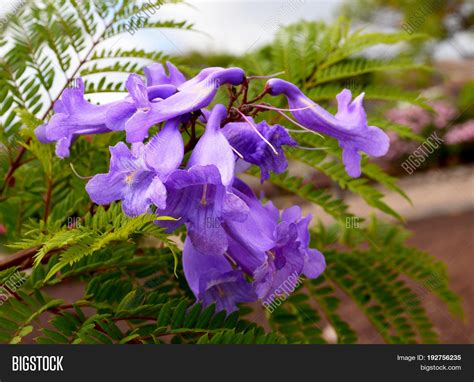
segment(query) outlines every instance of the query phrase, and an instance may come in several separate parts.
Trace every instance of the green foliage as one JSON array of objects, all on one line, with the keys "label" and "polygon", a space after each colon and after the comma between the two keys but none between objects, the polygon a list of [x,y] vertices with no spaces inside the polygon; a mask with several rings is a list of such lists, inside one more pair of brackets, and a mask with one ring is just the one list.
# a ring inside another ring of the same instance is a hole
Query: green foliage
[{"label": "green foliage", "polygon": [[[319,222],[312,232],[313,245],[326,255],[327,267],[324,275],[316,280],[306,280],[303,288],[287,299],[269,318],[274,329],[284,333],[290,342],[323,342],[322,329],[329,324],[334,328],[339,343],[357,342],[357,333],[350,327],[350,317],[341,317],[338,311],[343,295],[353,300],[387,343],[437,342],[437,334],[423,306],[421,297],[426,293],[433,294],[443,301],[454,316],[463,316],[460,299],[449,289],[445,265],[426,254],[405,244],[408,233],[399,225],[384,223],[375,218],[368,221],[353,215],[343,200],[333,196],[331,192],[291,172],[271,176],[270,182],[286,192],[297,196],[304,202],[320,207],[335,223],[328,227]],[[317,102],[331,101],[344,86],[354,93],[365,92],[367,100],[377,101],[377,108],[372,109],[368,103],[369,124],[391,131],[406,139],[421,141],[421,137],[413,133],[409,127],[390,123],[383,118],[383,111],[394,102],[407,102],[430,109],[418,93],[395,87],[383,88],[371,81],[376,72],[429,70],[429,68],[404,57],[394,57],[390,46],[404,42],[423,40],[424,35],[401,33],[364,33],[361,29],[350,34],[348,21],[341,19],[329,27],[322,23],[302,22],[282,29],[272,44],[248,55],[238,62],[250,73],[260,75],[283,71],[282,77],[300,86],[310,98]],[[299,145],[317,151],[293,149],[286,153],[294,162],[301,162],[326,176],[341,189],[360,196],[370,207],[401,221],[402,217],[384,201],[384,188],[399,194],[410,204],[408,196],[397,185],[397,181],[380,167],[364,158],[362,162],[362,178],[354,179],[348,176],[341,161],[341,151],[334,139],[310,134],[294,134]],[[363,50],[384,43],[386,48],[377,60],[366,58]],[[286,119],[277,117],[272,121],[294,129]],[[343,246],[341,250],[334,250],[334,245]],[[257,175],[257,171],[251,170],[251,175]]]},{"label": "green foliage", "polygon": [[[339,343],[355,343],[358,338],[349,321],[340,311],[343,296],[351,298],[387,342],[436,342],[436,332],[423,306],[420,291],[433,294],[443,301],[453,315],[462,317],[460,300],[449,288],[445,266],[428,255],[406,245],[407,232],[398,225],[360,219],[360,228],[349,227],[347,222],[357,218],[342,199],[293,172],[271,176],[272,183],[305,203],[319,206],[334,222],[327,226],[317,219],[311,233],[312,245],[326,255],[327,271],[317,280],[304,280],[303,285],[267,317],[274,331],[267,333],[247,316],[255,307],[244,306],[230,315],[194,304],[179,262],[181,237],[171,237],[154,224],[155,220],[168,218],[151,214],[130,218],[123,215],[119,202],[104,208],[93,205],[84,189],[85,180],[74,173],[86,176],[107,170],[108,146],[115,144],[120,137],[107,135],[75,141],[69,160],[57,160],[50,145],[41,145],[34,136],[33,129],[50,118],[53,103],[73,79],[80,75],[86,79],[86,94],[124,91],[123,82],[108,79],[110,73],[140,72],[146,64],[167,58],[162,52],[110,47],[102,43],[127,31],[129,20],[141,10],[137,2],[112,0],[106,2],[63,0],[44,2],[44,7],[29,5],[11,17],[0,43],[6,52],[0,60],[0,95],[2,115],[0,130],[0,176],[4,181],[0,190],[0,221],[6,227],[5,244],[26,260],[0,270],[1,285],[6,285],[14,272],[32,268],[20,289],[6,291],[0,310],[0,342],[18,343],[32,338],[41,343],[325,343],[324,328],[333,326]],[[301,22],[280,31],[274,44],[245,56],[239,64],[251,74],[263,75],[283,70],[283,76],[300,86],[317,102],[331,101],[343,86],[366,92],[366,98],[383,104],[398,101],[411,102],[425,107],[424,100],[411,90],[375,86],[372,80],[374,72],[428,70],[424,66],[401,57],[365,59],[362,51],[378,44],[391,44],[422,39],[420,35],[349,32],[349,23],[341,20],[329,27],[322,23]],[[326,149],[318,151],[289,150],[288,157],[326,175],[338,187],[361,197],[369,206],[398,220],[403,219],[384,199],[384,190],[395,191],[408,200],[393,177],[365,158],[362,165],[363,177],[353,180],[344,172],[337,141],[301,133],[297,138],[301,146]],[[67,302],[48,297],[47,288],[64,286],[73,281],[85,286],[81,297]],[[408,127],[387,123],[377,108],[369,112],[371,123],[408,139],[419,139]],[[140,27],[192,29],[187,22],[152,18],[141,21]],[[206,57],[223,65],[229,57]],[[190,61],[185,72],[193,72],[198,68]],[[289,125],[286,120],[275,118],[272,122]]]}]

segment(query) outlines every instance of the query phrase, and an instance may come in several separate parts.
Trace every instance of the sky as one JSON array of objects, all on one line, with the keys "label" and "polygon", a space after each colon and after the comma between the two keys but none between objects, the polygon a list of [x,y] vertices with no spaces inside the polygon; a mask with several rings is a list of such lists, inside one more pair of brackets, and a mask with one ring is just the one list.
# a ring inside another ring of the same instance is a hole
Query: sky
[{"label": "sky", "polygon": [[207,33],[191,35],[171,32],[175,49],[185,51],[189,49],[204,51],[217,51],[241,54],[254,47],[270,42],[275,33],[280,25],[289,25],[303,18],[315,20],[323,20],[330,21],[334,19],[336,10],[342,1],[291,0],[275,1],[246,1],[226,0],[215,1],[193,0],[188,2],[194,7],[181,6],[173,7],[163,7],[163,17],[177,17],[193,21],[197,30]]},{"label": "sky", "polygon": [[[150,50],[158,50],[177,55],[194,50],[202,52],[225,52],[239,55],[244,53],[248,50],[271,42],[273,37],[279,26],[291,24],[301,19],[314,20],[321,20],[329,23],[335,19],[338,9],[344,0],[186,0],[187,4],[169,5],[164,6],[158,10],[159,19],[185,20],[194,23],[197,32],[179,31],[164,29],[158,32],[151,32],[145,29],[137,31],[133,36],[126,33],[110,43],[118,47],[131,47]],[[456,41],[443,44],[437,48],[436,59],[453,59],[460,58],[459,50],[455,47],[473,47],[473,37],[457,36]],[[1,0],[0,19],[12,11],[21,0]]]}]

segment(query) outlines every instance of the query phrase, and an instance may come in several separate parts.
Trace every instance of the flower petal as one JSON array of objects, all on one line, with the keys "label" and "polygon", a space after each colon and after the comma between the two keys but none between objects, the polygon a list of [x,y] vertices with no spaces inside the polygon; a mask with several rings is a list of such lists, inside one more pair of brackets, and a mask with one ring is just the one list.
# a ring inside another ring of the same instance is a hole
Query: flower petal
[{"label": "flower petal", "polygon": [[137,170],[139,167],[137,159],[132,152],[125,143],[119,142],[114,146],[110,147],[109,150],[111,154],[110,165],[110,172],[131,172]]},{"label": "flower petal", "polygon": [[128,78],[125,85],[137,109],[150,109],[150,102],[148,96],[147,88],[141,77],[134,73],[131,73]]},{"label": "flower petal", "polygon": [[145,162],[150,168],[154,169],[163,181],[166,181],[167,176],[180,165],[184,156],[184,144],[181,133],[178,128],[179,124],[179,119],[174,119],[167,122],[161,131],[151,138],[145,146]]},{"label": "flower petal", "polygon": [[240,122],[228,123],[222,130],[232,147],[236,150],[243,156],[244,160],[261,168],[261,182],[269,178],[270,171],[277,173],[281,173],[285,171],[288,164],[282,146],[285,145],[295,146],[297,144],[289,135],[285,128],[279,125],[268,125],[266,120],[254,125],[261,135],[277,150],[277,155],[268,145],[255,131],[247,122]]},{"label": "flower petal", "polygon": [[199,298],[200,286],[200,280],[207,277],[213,273],[222,274],[233,270],[230,264],[222,255],[205,255],[197,251],[188,237],[185,241],[183,253],[183,269],[187,282],[197,299]]},{"label": "flower petal", "polygon": [[147,196],[148,200],[160,209],[164,209],[166,207],[167,191],[165,186],[159,177],[155,176],[152,181],[147,190]]},{"label": "flower petal", "polygon": [[167,61],[166,63],[168,70],[168,76],[166,73],[165,69],[163,65],[159,63],[155,63],[151,65],[144,68],[144,72],[147,80],[147,85],[150,86],[156,85],[169,84],[173,85],[177,87],[185,82],[186,80],[185,76],[170,62]]},{"label": "flower petal", "polygon": [[305,257],[305,261],[302,273],[307,277],[311,279],[317,278],[325,269],[326,265],[325,259],[323,255],[318,250],[309,248]]},{"label": "flower petal", "polygon": [[227,140],[220,130],[220,125],[222,121],[227,115],[227,111],[224,105],[218,104],[213,108],[207,124],[205,132],[196,145],[189,160],[188,167],[199,166],[214,165],[218,168],[222,178],[222,182],[225,186],[229,186],[233,180],[234,174],[235,158],[232,149]]},{"label": "flower petal", "polygon": [[[150,173],[141,171],[143,172],[138,172],[132,175],[130,180],[123,189],[122,200],[122,208],[126,215],[131,216],[136,216],[149,211],[149,207],[151,203],[148,190],[153,180],[153,175]],[[159,187],[159,185],[156,181],[154,187]]]},{"label": "flower petal", "polygon": [[122,191],[126,185],[125,181],[125,177],[118,173],[107,174],[99,174],[90,179],[86,185],[86,190],[93,202],[99,205],[106,205],[122,198]]},{"label": "flower petal", "polygon": [[344,147],[342,155],[343,161],[346,170],[349,176],[356,178],[361,175],[361,164],[360,166],[361,157],[356,148],[352,147]]}]

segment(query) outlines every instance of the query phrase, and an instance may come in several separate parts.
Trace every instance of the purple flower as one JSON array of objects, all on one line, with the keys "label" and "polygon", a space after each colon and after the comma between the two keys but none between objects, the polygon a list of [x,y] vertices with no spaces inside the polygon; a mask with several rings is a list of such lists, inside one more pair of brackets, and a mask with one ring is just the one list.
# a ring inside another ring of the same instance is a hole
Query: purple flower
[{"label": "purple flower", "polygon": [[71,143],[78,135],[95,134],[105,133],[109,131],[105,124],[105,116],[108,106],[99,106],[91,104],[84,99],[84,85],[82,79],[77,79],[78,87],[65,89],[63,93],[62,98],[55,103],[54,108],[55,113],[47,124],[44,124],[36,128],[35,133],[40,142],[47,143],[57,142],[56,149],[56,153],[58,157],[63,158],[69,156],[69,148]]},{"label": "purple flower", "polygon": [[[149,113],[154,102],[159,102],[163,99],[167,98],[177,91],[176,87],[170,84],[163,84],[147,87],[141,78],[136,74],[131,74],[126,81],[126,87],[130,95],[123,100],[108,105],[106,116],[106,124],[109,129],[114,131],[121,130],[125,130],[127,121],[135,115]],[[127,138],[134,132],[126,129]],[[142,142],[145,137],[142,140],[133,142]]]},{"label": "purple flower", "polygon": [[361,157],[358,151],[362,151],[371,156],[377,157],[385,155],[389,147],[389,138],[382,130],[374,126],[368,126],[365,112],[362,103],[364,93],[362,93],[351,102],[352,96],[350,90],[345,89],[337,95],[338,113],[334,116],[305,96],[297,86],[281,79],[271,79],[266,83],[270,94],[275,96],[282,94],[286,96],[291,109],[305,109],[291,112],[298,122],[310,129],[336,138],[343,151],[343,160],[347,173],[352,177],[359,177],[361,173],[360,165]]},{"label": "purple flower", "polygon": [[245,280],[244,275],[240,270],[233,269],[224,255],[216,255],[202,254],[193,247],[191,240],[186,238],[183,254],[183,268],[186,279],[197,300],[205,306],[215,303],[217,311],[225,310],[229,313],[237,309],[236,303],[257,301],[257,297],[250,283]]},{"label": "purple flower", "polygon": [[[239,266],[254,277],[255,288],[258,297],[269,303],[280,293],[284,285],[288,294],[295,289],[298,278],[302,273],[309,278],[316,278],[325,270],[325,260],[323,255],[315,249],[309,248],[310,237],[308,226],[312,215],[302,218],[300,207],[296,206],[284,210],[280,218],[280,211],[269,201],[264,207],[253,195],[249,196],[249,191],[241,192],[235,189],[234,192],[248,204],[250,213],[244,222],[231,221],[226,224],[226,231],[230,237],[228,253]],[[238,183],[237,187],[242,190],[242,183]]]},{"label": "purple flower", "polygon": [[57,142],[56,153],[61,159],[70,156],[70,145],[79,135],[97,134],[124,129],[125,122],[138,110],[143,110],[147,108],[150,101],[156,98],[165,98],[177,91],[173,85],[159,85],[146,88],[139,76],[135,74],[131,74],[128,79],[126,85],[132,95],[123,100],[103,105],[93,105],[84,99],[84,85],[82,79],[77,79],[78,87],[65,89],[61,98],[54,105],[54,114],[48,123],[40,126],[35,130],[36,137],[43,143]]},{"label": "purple flower", "polygon": [[[272,151],[267,142],[264,141],[247,122],[239,122],[229,123],[223,128],[223,132],[232,147],[242,155],[245,162],[259,166],[261,170],[261,183],[268,179],[271,171],[277,173],[281,173],[285,171],[288,165],[282,146],[285,145],[294,146],[297,144],[289,135],[285,128],[279,125],[269,125],[266,120],[254,125],[262,136],[277,150],[277,155]],[[249,118],[252,123],[254,122]]]},{"label": "purple flower", "polygon": [[159,102],[152,103],[142,112],[136,113],[126,122],[125,127],[127,134],[127,140],[130,142],[139,142],[146,138],[150,127],[155,124],[198,110],[209,105],[215,96],[219,87],[223,84],[228,83],[235,85],[241,84],[245,80],[245,75],[242,69],[238,68],[231,68],[227,69],[219,68],[207,68],[202,71],[194,78],[182,84],[178,89],[178,93]]},{"label": "purple flower", "polygon": [[223,223],[228,220],[244,221],[249,208],[240,198],[233,194],[230,190],[234,175],[234,156],[230,146],[220,129],[221,121],[226,117],[226,108],[218,103],[213,109],[209,117],[205,132],[194,149],[189,161],[187,170],[176,170],[169,177],[166,183],[168,191],[167,208],[160,211],[161,214],[181,219],[177,222],[169,223],[158,223],[167,227],[171,230],[184,223],[188,224],[188,233],[194,247],[203,254],[220,255],[226,251],[228,244],[227,237],[223,228]]},{"label": "purple flower", "polygon": [[168,69],[168,76],[166,73],[165,69],[163,65],[159,63],[155,63],[149,66],[144,68],[144,72],[147,80],[147,86],[161,85],[165,85],[167,84],[175,86],[176,88],[183,84],[186,80],[185,76],[170,62],[166,61],[166,65]]},{"label": "purple flower", "polygon": [[179,120],[169,120],[162,130],[152,138],[147,144],[139,143],[133,144],[131,151],[122,141],[110,148],[111,156],[109,173],[105,174],[99,174],[93,177],[86,185],[86,189],[93,201],[98,204],[104,205],[116,200],[122,200],[122,207],[125,213],[130,216],[135,216],[149,211],[149,206],[153,204],[160,208],[165,208],[167,193],[164,183],[171,172],[179,166],[183,158],[184,152],[184,146],[181,134],[178,129]]},{"label": "purple flower", "polygon": [[213,165],[217,167],[221,176],[223,185],[228,186],[232,184],[234,177],[235,158],[231,147],[228,141],[220,127],[221,123],[227,115],[227,109],[221,104],[216,104],[212,110],[208,118],[205,132],[196,145],[188,163],[188,167],[199,166]]}]

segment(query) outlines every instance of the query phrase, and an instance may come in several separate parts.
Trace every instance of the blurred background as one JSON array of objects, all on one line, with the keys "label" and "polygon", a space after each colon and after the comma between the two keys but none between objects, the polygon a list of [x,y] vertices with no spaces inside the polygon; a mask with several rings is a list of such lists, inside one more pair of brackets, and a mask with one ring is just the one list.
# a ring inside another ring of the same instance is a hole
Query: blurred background
[{"label": "blurred background", "polygon": [[[387,0],[323,1],[296,0],[276,1],[207,1],[191,0],[184,4],[158,10],[159,18],[175,17],[192,22],[196,31],[174,30],[162,30],[151,33],[146,29],[138,29],[132,34],[122,34],[108,44],[118,48],[133,45],[136,49],[160,50],[176,57],[176,62],[187,74],[209,65],[229,66],[241,62],[254,52],[260,52],[263,58],[281,29],[302,21],[331,23],[342,16],[348,19],[352,30],[398,32],[426,34],[428,38],[408,42],[402,46],[372,47],[363,54],[376,58],[405,55],[430,66],[434,69],[403,74],[380,72],[355,77],[340,84],[356,94],[368,83],[372,85],[398,86],[428,100],[429,108],[398,102],[371,105],[379,115],[396,124],[406,126],[414,133],[427,138],[434,134],[444,142],[424,159],[423,163],[405,170],[403,165],[418,147],[421,142],[407,141],[393,135],[389,154],[378,162],[391,174],[401,178],[399,185],[411,199],[412,205],[396,193],[388,193],[385,199],[390,206],[406,219],[406,227],[413,233],[409,243],[428,252],[447,264],[453,290],[463,298],[466,317],[465,321],[452,319],[438,300],[426,301],[427,310],[440,332],[440,340],[444,343],[474,343],[474,89],[474,2],[457,0]],[[339,188],[323,175],[300,164],[290,163],[307,180],[331,189],[345,200],[355,214],[368,218],[373,212],[361,198]],[[383,343],[364,316],[354,314],[355,321],[351,323],[358,332],[362,343]],[[255,188],[274,200],[279,208],[300,201],[292,199],[280,190],[269,186],[262,187],[254,181]],[[18,2],[3,0],[0,19],[14,10]],[[82,286],[72,284],[67,290],[53,291],[59,295],[69,294],[72,300]],[[329,221],[324,212],[309,204],[303,204],[303,209]],[[341,309],[348,316],[358,308],[348,299]],[[257,74],[266,75],[276,72],[270,64],[260,66],[269,71]],[[101,101],[104,95],[97,95],[97,101]],[[0,224],[0,236],[5,228]],[[327,338],[332,338],[328,327]]]}]

